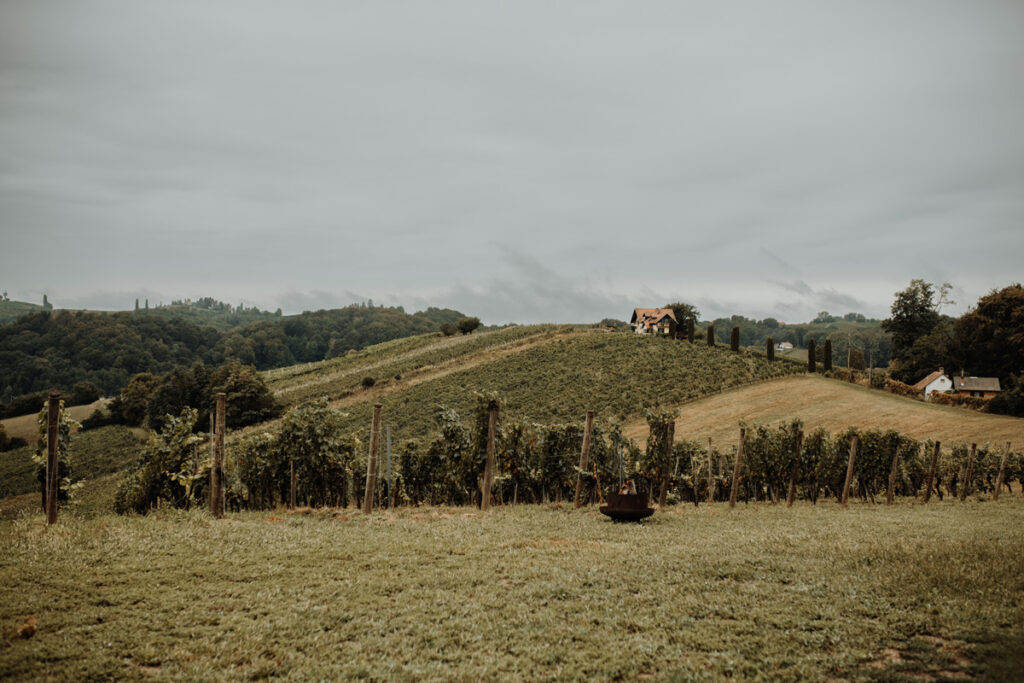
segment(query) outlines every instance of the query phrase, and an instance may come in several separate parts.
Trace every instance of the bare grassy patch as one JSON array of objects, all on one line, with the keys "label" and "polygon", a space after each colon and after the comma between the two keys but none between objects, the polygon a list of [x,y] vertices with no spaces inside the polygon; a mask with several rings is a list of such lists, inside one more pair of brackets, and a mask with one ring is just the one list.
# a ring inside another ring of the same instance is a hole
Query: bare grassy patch
[{"label": "bare grassy patch", "polygon": [[0,642],[0,675],[70,679],[127,677],[348,679],[616,679],[939,680],[963,677],[1010,679],[1024,668],[1024,529],[1024,502],[1011,496],[996,503],[939,502],[928,505],[818,505],[679,508],[636,525],[613,524],[592,508],[506,507],[485,515],[467,508],[417,508],[363,515],[351,510],[246,512],[215,522],[201,511],[158,510],[146,518],[110,516],[86,519],[69,514],[49,530],[36,513],[0,524],[0,623],[12,627],[36,618],[34,637]]}]

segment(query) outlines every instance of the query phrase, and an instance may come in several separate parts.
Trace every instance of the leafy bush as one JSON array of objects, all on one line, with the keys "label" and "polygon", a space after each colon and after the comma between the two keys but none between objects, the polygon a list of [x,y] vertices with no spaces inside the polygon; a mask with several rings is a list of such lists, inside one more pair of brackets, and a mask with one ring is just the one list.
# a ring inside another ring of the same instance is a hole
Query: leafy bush
[{"label": "leafy bush", "polygon": [[358,500],[360,493],[360,473],[365,473],[365,460],[358,455],[359,440],[344,433],[340,422],[341,414],[329,408],[325,399],[295,407],[288,411],[275,432],[263,432],[247,438],[235,447],[235,477],[229,476],[229,485],[239,502],[250,507],[262,508],[289,501],[290,495],[291,467],[295,470],[297,499],[307,505],[347,505],[350,500]]},{"label": "leafy bush", "polygon": [[210,461],[200,461],[199,445],[206,442],[206,438],[193,433],[198,417],[197,409],[185,407],[177,417],[167,416],[161,432],[151,437],[143,449],[136,463],[121,482],[115,495],[115,511],[121,514],[132,512],[144,513],[162,501],[176,507],[185,507],[196,501],[209,475]]}]

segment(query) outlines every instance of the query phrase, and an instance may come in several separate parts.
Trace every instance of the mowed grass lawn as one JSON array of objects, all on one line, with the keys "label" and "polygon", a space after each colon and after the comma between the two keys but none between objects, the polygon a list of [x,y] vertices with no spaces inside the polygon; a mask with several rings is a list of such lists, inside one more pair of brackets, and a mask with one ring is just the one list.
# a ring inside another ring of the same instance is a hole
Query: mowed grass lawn
[{"label": "mowed grass lawn", "polygon": [[639,525],[610,523],[593,508],[577,511],[543,505],[496,509],[485,515],[471,509],[410,509],[364,516],[352,510],[245,513],[214,522],[204,511],[159,511],[147,517],[64,518],[48,531],[37,514],[0,524],[0,623],[13,627],[34,616],[38,630],[32,638],[5,638],[0,647],[0,675],[23,679],[143,678],[442,679],[717,679],[836,680],[978,678],[1011,681],[1024,673],[1024,504],[1017,493],[996,501],[903,501],[895,506],[853,504],[847,511],[833,505],[676,507]]}]

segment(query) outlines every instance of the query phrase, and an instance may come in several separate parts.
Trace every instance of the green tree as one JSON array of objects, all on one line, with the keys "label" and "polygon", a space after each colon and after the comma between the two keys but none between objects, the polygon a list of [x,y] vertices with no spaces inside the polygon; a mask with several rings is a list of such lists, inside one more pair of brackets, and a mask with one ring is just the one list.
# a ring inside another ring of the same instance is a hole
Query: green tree
[{"label": "green tree", "polygon": [[213,397],[220,392],[226,393],[226,427],[235,428],[255,424],[274,418],[280,413],[280,407],[260,376],[253,367],[234,363],[214,370],[210,375],[208,386],[204,393],[208,398],[208,405],[212,408]]},{"label": "green tree", "polygon": [[700,311],[694,306],[684,302],[674,302],[665,305],[663,308],[668,308],[672,309],[676,320],[679,325],[685,324],[685,321],[690,318],[696,319],[700,317]]},{"label": "green tree", "polygon": [[463,335],[470,334],[480,326],[481,322],[478,317],[463,317],[458,321],[456,325],[458,329]]},{"label": "green tree", "polygon": [[1020,284],[1014,284],[999,290],[994,290],[980,298],[977,305],[954,322],[953,329],[954,343],[962,366],[977,376],[994,376],[1003,379],[1024,372],[1024,287]]},{"label": "green tree", "polygon": [[112,402],[110,406],[112,421],[132,426],[139,426],[145,420],[150,399],[160,382],[158,377],[150,373],[139,373],[134,375],[118,396]]},{"label": "green tree", "polygon": [[446,322],[439,325],[440,332],[446,337],[453,336],[458,330],[455,324]]},{"label": "green tree", "polygon": [[[892,335],[892,358],[898,366],[910,359],[915,342],[932,332],[939,324],[941,320],[939,309],[945,302],[943,294],[949,290],[949,283],[943,284],[937,292],[934,285],[922,279],[913,279],[907,288],[896,293],[895,299],[891,307],[891,316],[881,323],[882,329]],[[917,373],[917,368],[894,368],[902,382],[913,379],[908,373]]]}]

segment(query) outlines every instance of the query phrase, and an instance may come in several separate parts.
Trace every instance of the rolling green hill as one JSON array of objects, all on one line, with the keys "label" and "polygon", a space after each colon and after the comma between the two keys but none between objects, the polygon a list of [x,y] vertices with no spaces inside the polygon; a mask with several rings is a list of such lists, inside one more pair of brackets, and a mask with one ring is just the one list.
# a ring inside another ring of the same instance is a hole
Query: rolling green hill
[{"label": "rolling green hill", "polygon": [[[726,347],[714,347],[622,333],[608,333],[567,326],[516,326],[499,331],[447,339],[416,337],[366,349],[351,356],[324,363],[270,371],[265,376],[276,396],[287,405],[323,395],[348,414],[344,422],[359,434],[368,430],[373,402],[382,403],[386,422],[392,425],[392,440],[426,437],[431,433],[436,406],[445,405],[468,417],[475,401],[475,392],[496,392],[506,403],[507,414],[542,422],[579,421],[587,410],[596,410],[600,417],[622,420],[643,414],[645,407],[684,401],[734,387],[801,372],[802,366],[781,361],[769,364],[761,354],[745,350],[736,355]],[[373,386],[363,387],[363,378],[373,377]]]}]

